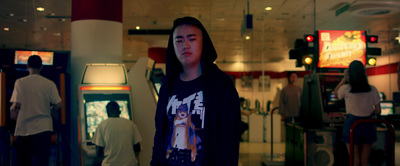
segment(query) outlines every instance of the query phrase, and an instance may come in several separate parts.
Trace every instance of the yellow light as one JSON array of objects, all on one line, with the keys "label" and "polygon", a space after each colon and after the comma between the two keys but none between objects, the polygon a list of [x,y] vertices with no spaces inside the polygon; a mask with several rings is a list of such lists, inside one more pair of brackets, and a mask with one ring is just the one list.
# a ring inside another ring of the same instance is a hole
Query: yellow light
[{"label": "yellow light", "polygon": [[306,56],[303,61],[306,65],[308,65],[312,64],[312,58],[308,56]]},{"label": "yellow light", "polygon": [[9,28],[6,27],[2,29],[5,31],[9,31]]},{"label": "yellow light", "polygon": [[130,87],[128,86],[84,86],[80,87],[81,92],[82,91],[85,90],[130,90]]},{"label": "yellow light", "polygon": [[265,10],[268,11],[272,10],[272,7],[266,7]]},{"label": "yellow light", "polygon": [[45,8],[41,7],[37,7],[36,10],[41,12],[45,11]]},{"label": "yellow light", "polygon": [[140,26],[136,26],[136,30],[140,30]]},{"label": "yellow light", "polygon": [[245,39],[248,40],[250,39],[250,36],[246,36]]},{"label": "yellow light", "polygon": [[373,66],[377,65],[376,64],[376,58],[368,58],[368,65]]}]

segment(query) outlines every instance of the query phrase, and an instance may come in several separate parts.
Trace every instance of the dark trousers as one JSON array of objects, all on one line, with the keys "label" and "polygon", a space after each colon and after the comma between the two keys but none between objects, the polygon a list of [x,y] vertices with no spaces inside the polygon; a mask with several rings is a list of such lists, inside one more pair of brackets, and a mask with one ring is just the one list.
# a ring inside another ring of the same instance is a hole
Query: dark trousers
[{"label": "dark trousers", "polygon": [[249,124],[246,123],[242,121],[241,124],[240,139],[241,141],[242,139],[242,137],[241,137],[245,131],[249,129]]},{"label": "dark trousers", "polygon": [[285,119],[285,123],[291,123],[298,124],[300,121],[299,117],[294,117],[286,116]]},{"label": "dark trousers", "polygon": [[17,141],[17,157],[18,165],[21,166],[29,166],[33,165],[40,166],[48,166],[49,164],[49,160],[51,145],[51,132],[49,131],[48,131],[36,134],[27,136],[18,136]]}]

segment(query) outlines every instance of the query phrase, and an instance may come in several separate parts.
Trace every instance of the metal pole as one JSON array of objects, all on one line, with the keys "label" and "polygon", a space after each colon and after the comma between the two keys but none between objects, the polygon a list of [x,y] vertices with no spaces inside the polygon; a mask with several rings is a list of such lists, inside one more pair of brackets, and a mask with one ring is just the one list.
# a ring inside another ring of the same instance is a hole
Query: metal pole
[{"label": "metal pole", "polygon": [[271,118],[271,162],[273,159],[273,116],[272,118],[273,114],[273,111],[279,109],[279,107],[275,107],[275,108],[271,110],[270,114]]}]

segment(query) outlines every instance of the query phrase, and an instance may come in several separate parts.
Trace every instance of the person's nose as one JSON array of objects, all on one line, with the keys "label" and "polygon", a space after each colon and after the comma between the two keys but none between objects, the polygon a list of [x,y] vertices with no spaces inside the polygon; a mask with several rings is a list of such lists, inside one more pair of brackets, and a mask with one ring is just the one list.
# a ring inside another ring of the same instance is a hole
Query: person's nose
[{"label": "person's nose", "polygon": [[190,43],[189,45],[188,39],[185,39],[183,43],[183,48],[185,49],[189,49],[190,47]]}]

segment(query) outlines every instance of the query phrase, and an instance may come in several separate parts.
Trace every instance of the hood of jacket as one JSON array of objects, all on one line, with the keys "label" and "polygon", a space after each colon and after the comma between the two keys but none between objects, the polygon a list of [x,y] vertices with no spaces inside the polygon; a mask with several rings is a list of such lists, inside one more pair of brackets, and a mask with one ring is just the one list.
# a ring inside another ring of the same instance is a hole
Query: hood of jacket
[{"label": "hood of jacket", "polygon": [[186,24],[189,25],[193,25],[197,27],[201,30],[202,33],[203,45],[201,56],[202,74],[208,73],[207,72],[207,71],[216,59],[217,58],[217,54],[210,37],[203,25],[202,25],[200,21],[193,17],[182,17],[184,18],[179,18],[175,20],[172,28],[170,33],[170,37],[169,37],[167,50],[166,57],[166,80],[169,85],[173,82],[176,77],[181,73],[182,69],[180,62],[176,56],[173,43],[174,42],[173,35],[173,34],[175,30],[178,26]]}]

